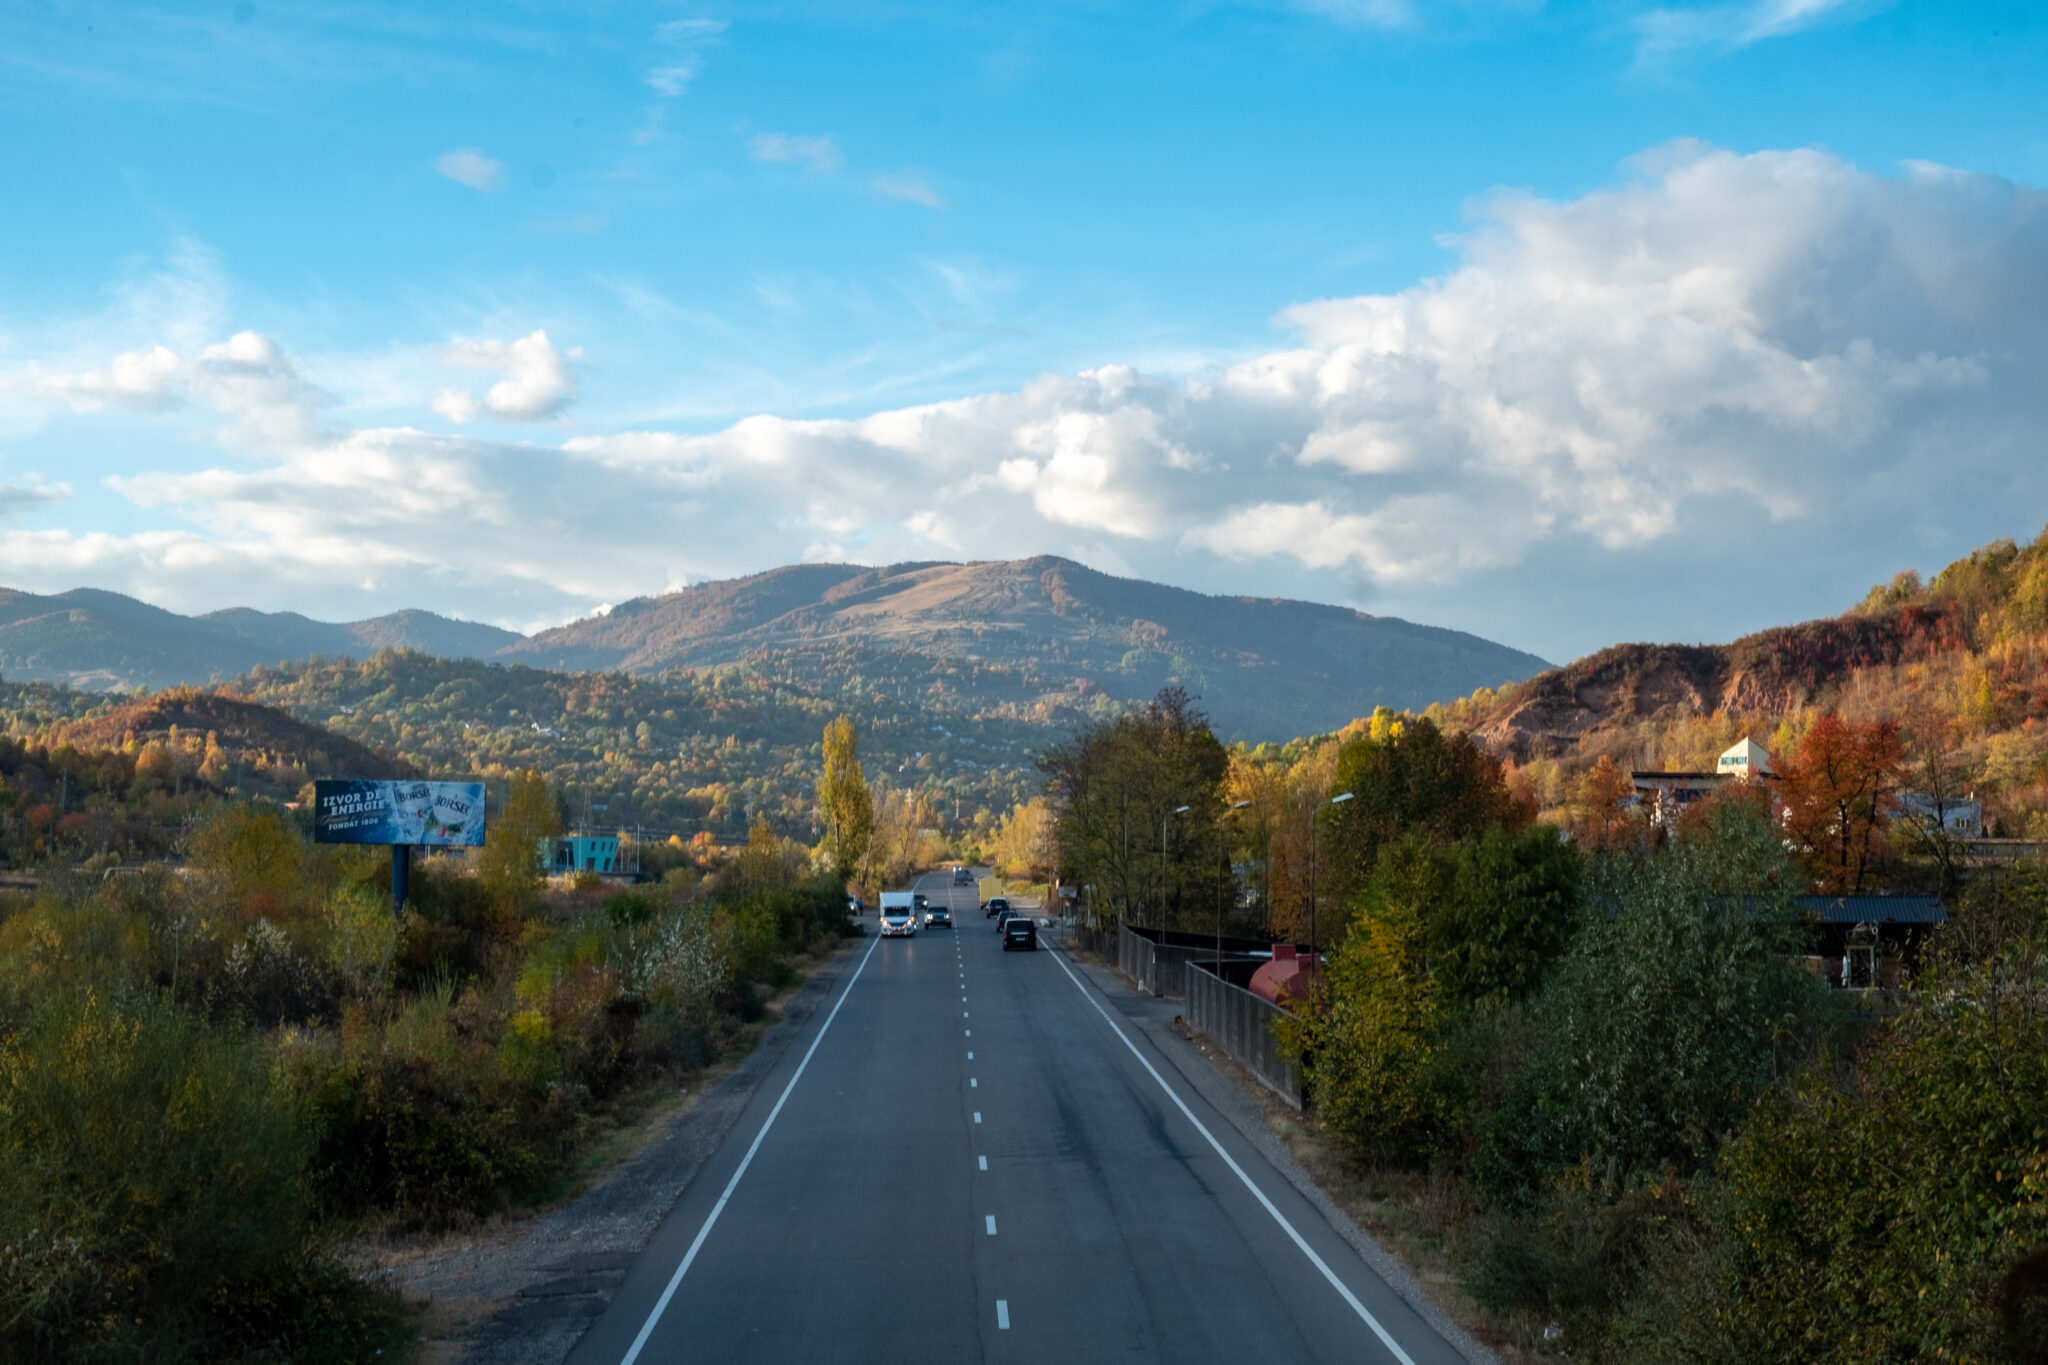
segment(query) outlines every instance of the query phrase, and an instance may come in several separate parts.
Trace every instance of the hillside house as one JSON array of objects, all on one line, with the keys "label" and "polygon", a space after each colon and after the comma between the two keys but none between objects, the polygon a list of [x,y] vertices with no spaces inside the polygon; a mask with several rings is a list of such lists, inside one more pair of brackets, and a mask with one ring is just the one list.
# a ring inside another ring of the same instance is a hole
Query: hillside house
[{"label": "hillside house", "polygon": [[1639,802],[1648,808],[1653,825],[1671,824],[1686,806],[1715,792],[1728,783],[1776,777],[1768,752],[1746,736],[1719,756],[1714,772],[1637,770],[1629,774]]},{"label": "hillside house", "polygon": [[1898,817],[1916,823],[1928,836],[1941,835],[1962,839],[1979,839],[1984,837],[1984,811],[1982,802],[1974,798],[1942,797],[1907,791],[1898,795]]}]

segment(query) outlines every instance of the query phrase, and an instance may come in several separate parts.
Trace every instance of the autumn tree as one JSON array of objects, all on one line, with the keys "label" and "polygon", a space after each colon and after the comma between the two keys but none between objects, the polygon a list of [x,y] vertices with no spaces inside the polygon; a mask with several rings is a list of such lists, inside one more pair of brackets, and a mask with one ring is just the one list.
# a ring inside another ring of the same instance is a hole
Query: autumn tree
[{"label": "autumn tree", "polygon": [[221,807],[193,836],[189,862],[204,887],[241,919],[277,918],[298,907],[306,889],[306,841],[282,809],[273,805],[236,802]]},{"label": "autumn tree", "polygon": [[1610,755],[1603,754],[1580,779],[1575,792],[1575,810],[1571,831],[1579,847],[1591,853],[1634,847],[1639,843],[1645,827],[1633,812],[1634,789],[1629,776],[1619,768]]},{"label": "autumn tree", "polygon": [[522,898],[538,879],[540,872],[539,850],[542,842],[553,839],[561,832],[558,806],[542,775],[535,769],[523,769],[511,775],[502,807],[487,823],[485,844],[479,856],[479,876],[486,886],[510,900]]},{"label": "autumn tree", "polygon": [[1411,718],[1374,729],[1346,743],[1338,756],[1332,794],[1351,793],[1352,799],[1321,814],[1328,823],[1319,829],[1318,893],[1326,899],[1343,899],[1375,865],[1380,848],[1412,831],[1446,843],[1476,838],[1492,827],[1526,828],[1534,814],[1509,792],[1501,764],[1466,735],[1448,735],[1426,718]]},{"label": "autumn tree", "polygon": [[831,865],[842,877],[850,878],[863,866],[874,829],[874,807],[859,758],[857,733],[851,719],[841,714],[826,726],[823,737],[823,767],[818,786],[819,802],[826,828],[827,852]]},{"label": "autumn tree", "polygon": [[1838,894],[1860,894],[1884,849],[1882,837],[1895,807],[1903,761],[1899,728],[1894,721],[1851,722],[1832,712],[1817,718],[1800,742],[1793,760],[1779,778],[1786,833],[1803,855],[1819,890]]}]

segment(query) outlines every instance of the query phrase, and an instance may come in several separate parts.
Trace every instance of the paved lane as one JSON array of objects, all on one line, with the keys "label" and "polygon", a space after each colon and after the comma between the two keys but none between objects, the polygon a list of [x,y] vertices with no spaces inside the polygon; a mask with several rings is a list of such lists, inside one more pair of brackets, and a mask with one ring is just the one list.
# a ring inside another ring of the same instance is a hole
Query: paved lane
[{"label": "paved lane", "polygon": [[638,1361],[1233,1361],[1396,1361],[1448,1365],[1461,1358],[1371,1272],[1346,1242],[1129,1027],[1052,951],[1006,954],[968,889],[935,874],[917,888],[955,907],[956,928],[863,943],[837,999],[764,1086],[673,1212],[572,1360],[618,1365],[640,1344]]}]

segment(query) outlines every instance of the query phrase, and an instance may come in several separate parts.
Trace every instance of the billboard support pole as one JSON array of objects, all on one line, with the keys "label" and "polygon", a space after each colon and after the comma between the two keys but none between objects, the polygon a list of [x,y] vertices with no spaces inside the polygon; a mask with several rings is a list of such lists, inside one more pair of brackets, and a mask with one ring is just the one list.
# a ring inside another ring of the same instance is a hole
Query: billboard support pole
[{"label": "billboard support pole", "polygon": [[391,846],[392,861],[391,882],[394,916],[401,919],[409,894],[409,880],[411,845],[395,844]]}]

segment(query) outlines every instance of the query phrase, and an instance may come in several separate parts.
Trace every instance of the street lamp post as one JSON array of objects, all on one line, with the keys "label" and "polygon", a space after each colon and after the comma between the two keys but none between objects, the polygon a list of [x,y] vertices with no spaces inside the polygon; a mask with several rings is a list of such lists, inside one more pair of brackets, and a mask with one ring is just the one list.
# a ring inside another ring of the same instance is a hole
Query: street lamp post
[{"label": "street lamp post", "polygon": [[[1219,896],[1217,908],[1215,950],[1216,974],[1220,980],[1221,976],[1220,970],[1222,953],[1221,947],[1223,912],[1223,898]],[[1240,800],[1233,803],[1228,809],[1233,812],[1248,808],[1252,803],[1248,800]],[[1230,886],[1234,891],[1234,875]]]},{"label": "street lamp post", "polygon": [[1160,883],[1160,919],[1157,928],[1165,930],[1164,916],[1168,881],[1168,860],[1167,829],[1169,820],[1172,816],[1185,813],[1191,808],[1187,805],[1182,805],[1169,811],[1162,817],[1161,838],[1162,860]]},{"label": "street lamp post", "polygon": [[1355,793],[1344,792],[1319,803],[1311,816],[1309,874],[1308,881],[1310,920],[1309,950],[1311,972],[1316,972],[1319,962],[1316,953],[1317,938],[1316,928],[1317,894],[1316,836],[1317,817],[1322,806],[1335,805],[1354,799]]}]

